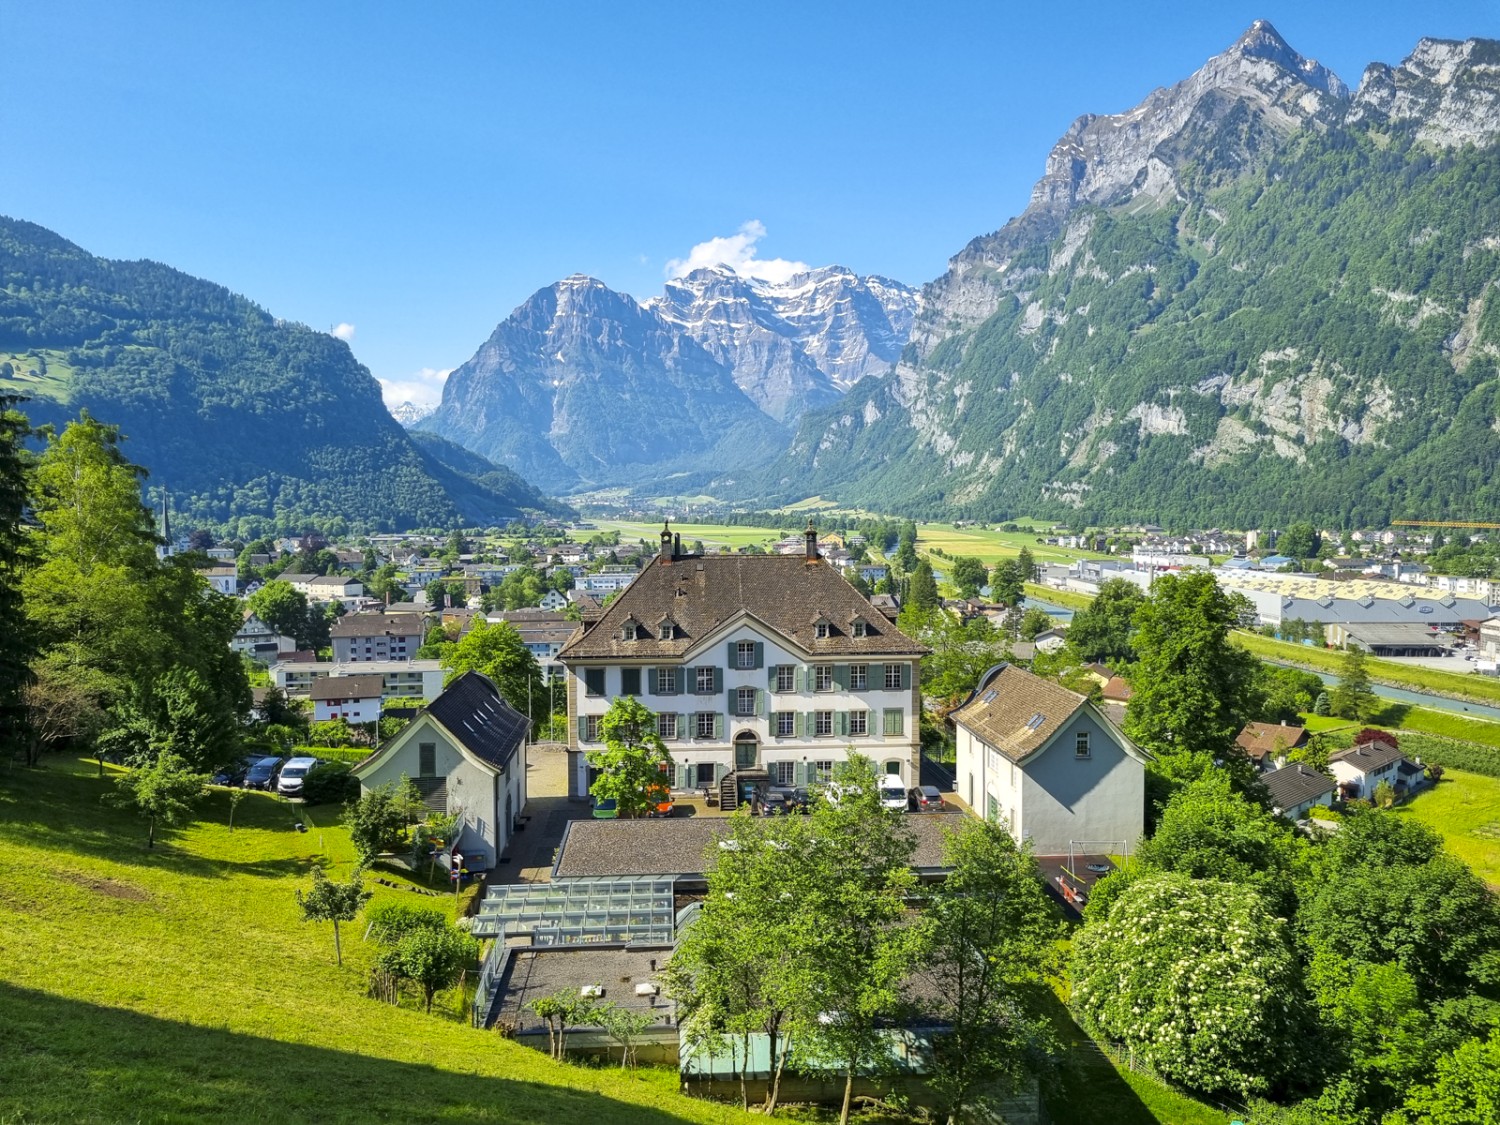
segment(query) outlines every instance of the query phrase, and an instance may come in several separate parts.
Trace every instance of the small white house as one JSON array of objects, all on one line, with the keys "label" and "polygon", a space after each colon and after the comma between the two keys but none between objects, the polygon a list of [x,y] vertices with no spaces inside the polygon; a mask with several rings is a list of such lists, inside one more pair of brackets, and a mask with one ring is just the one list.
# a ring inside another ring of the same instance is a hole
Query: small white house
[{"label": "small white house", "polygon": [[492,869],[508,847],[526,799],[526,744],[531,722],[503,700],[491,679],[470,671],[459,677],[411,722],[352,770],[365,792],[405,776],[412,780],[429,808],[462,817],[458,847],[469,870]]},{"label": "small white house", "polygon": [[1300,762],[1294,762],[1264,774],[1261,778],[1271,795],[1275,808],[1281,815],[1293,820],[1303,819],[1314,806],[1331,806],[1336,787],[1332,779]]},{"label": "small white house", "polygon": [[1377,786],[1383,781],[1388,782],[1394,789],[1403,776],[1400,768],[1406,761],[1404,755],[1394,746],[1379,740],[1330,754],[1329,764],[1335,779],[1347,798],[1371,799]]},{"label": "small white house", "polygon": [[559,611],[567,607],[568,602],[566,596],[561,592],[551,588],[543,596],[539,604],[539,608],[550,610]]},{"label": "small white house", "polygon": [[1060,855],[1075,851],[1129,851],[1144,832],[1146,754],[1130,741],[1084,696],[1014,666],[1002,663],[987,671],[969,700],[952,715],[957,731],[956,788],[977,815],[1006,824],[1018,842],[1030,839],[1037,855]]},{"label": "small white house", "polygon": [[377,722],[381,715],[385,676],[377,673],[339,676],[329,676],[316,679],[311,685],[309,693],[314,705],[314,721],[343,719],[351,723]]},{"label": "small white house", "polygon": [[206,567],[199,571],[215,591],[225,596],[235,596],[238,588],[237,567],[231,564]]}]

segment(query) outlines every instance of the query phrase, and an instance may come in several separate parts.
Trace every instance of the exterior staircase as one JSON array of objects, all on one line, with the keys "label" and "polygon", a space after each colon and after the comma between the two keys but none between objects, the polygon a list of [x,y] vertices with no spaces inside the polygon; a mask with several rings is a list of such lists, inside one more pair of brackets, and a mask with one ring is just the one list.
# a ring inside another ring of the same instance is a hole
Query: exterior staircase
[{"label": "exterior staircase", "polygon": [[738,808],[739,800],[738,781],[735,772],[730,772],[719,781],[719,807],[722,812],[731,812]]}]

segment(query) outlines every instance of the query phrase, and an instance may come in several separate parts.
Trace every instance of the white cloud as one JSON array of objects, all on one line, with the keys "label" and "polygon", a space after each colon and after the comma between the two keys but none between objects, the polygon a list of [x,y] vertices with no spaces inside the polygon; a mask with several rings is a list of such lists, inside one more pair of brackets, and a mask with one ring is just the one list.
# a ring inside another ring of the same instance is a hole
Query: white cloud
[{"label": "white cloud", "polygon": [[797,274],[807,272],[810,268],[806,263],[778,258],[762,259],[756,257],[758,241],[766,236],[766,227],[758,220],[750,220],[742,225],[737,234],[711,238],[692,247],[685,258],[669,260],[666,267],[666,275],[669,280],[681,277],[694,270],[719,265],[726,266],[742,277],[759,279],[776,284],[785,283]]},{"label": "white cloud", "polygon": [[382,389],[382,397],[387,406],[393,407],[409,401],[418,406],[436,406],[440,402],[443,387],[452,369],[438,369],[425,367],[406,379],[379,379]]},{"label": "white cloud", "polygon": [[331,335],[346,342],[353,339],[356,330],[354,325],[346,322],[342,322],[331,329]]}]

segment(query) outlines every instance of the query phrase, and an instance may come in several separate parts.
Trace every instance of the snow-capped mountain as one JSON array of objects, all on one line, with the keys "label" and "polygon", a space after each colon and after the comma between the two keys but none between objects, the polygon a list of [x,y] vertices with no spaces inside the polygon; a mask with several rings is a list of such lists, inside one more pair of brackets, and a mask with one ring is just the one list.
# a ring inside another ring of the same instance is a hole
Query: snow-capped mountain
[{"label": "snow-capped mountain", "polygon": [[418,405],[408,400],[396,406],[388,407],[388,411],[395,420],[404,426],[409,427],[432,414],[436,408],[434,405]]},{"label": "snow-capped mountain", "polygon": [[810,408],[828,404],[868,374],[884,371],[897,360],[908,336],[919,303],[915,290],[880,276],[860,277],[844,267],[833,266],[812,270],[779,284],[743,276],[724,266],[696,270],[667,284],[664,294],[646,304],[732,369],[736,383],[762,410],[779,421],[791,421]]}]

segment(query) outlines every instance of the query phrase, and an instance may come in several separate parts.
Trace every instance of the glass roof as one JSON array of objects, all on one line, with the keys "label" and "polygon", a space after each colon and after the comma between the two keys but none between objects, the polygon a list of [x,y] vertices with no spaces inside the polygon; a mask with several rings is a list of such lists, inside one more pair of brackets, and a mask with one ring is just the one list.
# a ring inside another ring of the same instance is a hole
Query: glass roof
[{"label": "glass roof", "polygon": [[564,879],[547,883],[491,886],[482,901],[471,932],[477,937],[505,939],[526,938],[539,945],[642,941],[670,943],[675,936],[673,879],[654,876]]}]

